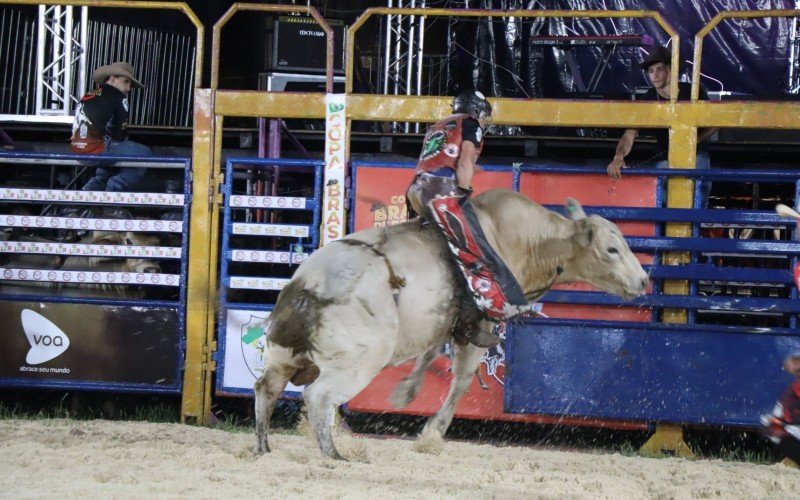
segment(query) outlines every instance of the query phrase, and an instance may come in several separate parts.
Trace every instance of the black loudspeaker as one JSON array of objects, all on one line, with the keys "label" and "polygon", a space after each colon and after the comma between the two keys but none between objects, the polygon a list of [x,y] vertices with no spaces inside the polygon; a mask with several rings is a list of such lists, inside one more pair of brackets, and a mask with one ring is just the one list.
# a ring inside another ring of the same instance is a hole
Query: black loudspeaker
[{"label": "black loudspeaker", "polygon": [[[326,37],[324,31],[314,18],[295,16],[281,16],[275,22],[271,68],[276,71],[289,71],[311,73],[324,73],[326,58]],[[344,50],[345,26],[342,21],[327,20],[334,33],[334,43],[333,66],[335,74],[344,74]]]}]

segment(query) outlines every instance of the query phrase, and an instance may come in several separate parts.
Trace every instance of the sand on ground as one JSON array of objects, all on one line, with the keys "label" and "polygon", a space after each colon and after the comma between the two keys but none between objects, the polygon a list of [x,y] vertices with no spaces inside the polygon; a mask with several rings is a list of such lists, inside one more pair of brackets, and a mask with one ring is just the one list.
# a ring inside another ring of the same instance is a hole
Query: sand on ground
[{"label": "sand on ground", "polygon": [[715,460],[656,459],[597,452],[583,452],[451,442],[438,446],[420,446],[409,440],[338,436],[337,444],[349,463],[322,458],[315,442],[307,435],[271,434],[272,454],[253,457],[254,435],[186,425],[96,420],[2,420],[0,428],[0,498],[214,498],[369,498],[373,499],[488,498],[684,499],[689,498],[796,498],[800,491],[800,470],[779,464],[763,465]]}]

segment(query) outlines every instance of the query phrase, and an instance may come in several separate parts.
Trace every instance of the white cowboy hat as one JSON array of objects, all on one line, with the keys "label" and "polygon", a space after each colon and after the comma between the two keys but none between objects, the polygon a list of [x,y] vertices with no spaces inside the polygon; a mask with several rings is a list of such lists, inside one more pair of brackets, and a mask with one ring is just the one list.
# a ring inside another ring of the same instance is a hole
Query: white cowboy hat
[{"label": "white cowboy hat", "polygon": [[132,83],[132,87],[138,88],[142,88],[145,86],[134,77],[134,69],[132,65],[126,62],[114,62],[114,63],[97,68],[92,75],[92,80],[98,85],[102,85],[109,76],[124,76],[130,79]]}]

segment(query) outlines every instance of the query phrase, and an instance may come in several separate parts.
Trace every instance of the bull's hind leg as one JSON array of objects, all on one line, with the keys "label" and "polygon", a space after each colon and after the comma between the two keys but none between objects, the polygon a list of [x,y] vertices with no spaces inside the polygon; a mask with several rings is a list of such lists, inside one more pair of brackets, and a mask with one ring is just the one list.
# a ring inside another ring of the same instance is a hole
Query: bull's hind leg
[{"label": "bull's hind leg", "polygon": [[393,392],[390,401],[395,408],[403,408],[412,402],[416,396],[421,386],[423,376],[433,361],[441,353],[441,346],[437,346],[424,353],[423,355],[417,358],[415,365],[411,373],[402,379]]},{"label": "bull's hind leg", "polygon": [[274,410],[277,401],[297,367],[290,350],[272,343],[268,343],[265,354],[265,369],[254,385],[255,399],[256,432],[257,440],[255,452],[258,456],[270,451],[268,443],[268,430],[271,416]]},{"label": "bull's hind leg", "polygon": [[470,385],[474,374],[480,363],[481,358],[487,349],[475,347],[471,344],[454,346],[453,377],[448,395],[442,406],[434,416],[430,418],[420,435],[428,437],[436,436],[443,437],[452,420],[455,408],[458,402]]},{"label": "bull's hind leg", "polygon": [[335,424],[336,413],[340,405],[344,404],[361,391],[377,375],[384,363],[380,365],[366,363],[356,358],[348,369],[333,368],[322,366],[320,375],[314,383],[306,387],[304,394],[309,420],[315,432],[321,451],[325,456],[336,459],[343,459],[335,447],[332,436],[332,430]]}]

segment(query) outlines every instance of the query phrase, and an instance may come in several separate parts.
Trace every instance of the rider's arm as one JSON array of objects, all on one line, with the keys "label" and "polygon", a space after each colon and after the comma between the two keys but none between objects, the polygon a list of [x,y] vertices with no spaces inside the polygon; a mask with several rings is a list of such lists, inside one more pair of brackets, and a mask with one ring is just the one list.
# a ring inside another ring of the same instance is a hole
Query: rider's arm
[{"label": "rider's arm", "polygon": [[112,138],[117,141],[123,141],[127,139],[128,133],[128,120],[129,116],[126,102],[124,101],[128,98],[120,93],[116,93],[108,98],[113,108],[113,118],[109,125],[109,132]]},{"label": "rider's arm", "polygon": [[461,151],[458,161],[456,175],[459,186],[465,189],[469,189],[470,188],[476,162],[478,157],[477,148],[473,142],[465,140],[462,144]]},{"label": "rider's arm", "polygon": [[462,127],[462,140],[461,151],[458,159],[457,166],[456,175],[458,183],[461,188],[469,190],[471,187],[472,177],[474,176],[476,163],[479,155],[479,147],[482,141],[483,135],[480,125],[476,120],[470,118],[463,120]]},{"label": "rider's arm", "polygon": [[626,166],[624,159],[630,152],[638,133],[638,129],[626,129],[624,133],[618,142],[613,160],[609,164],[607,168],[608,175],[615,179],[621,178],[621,169]]}]

